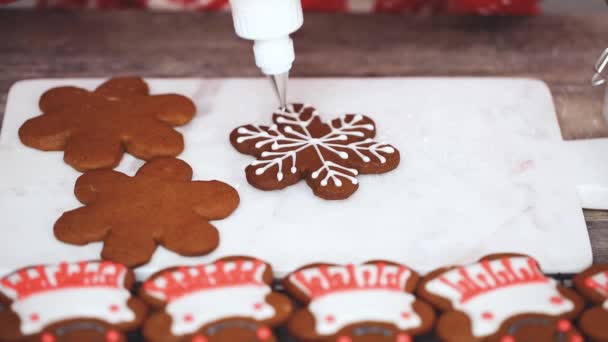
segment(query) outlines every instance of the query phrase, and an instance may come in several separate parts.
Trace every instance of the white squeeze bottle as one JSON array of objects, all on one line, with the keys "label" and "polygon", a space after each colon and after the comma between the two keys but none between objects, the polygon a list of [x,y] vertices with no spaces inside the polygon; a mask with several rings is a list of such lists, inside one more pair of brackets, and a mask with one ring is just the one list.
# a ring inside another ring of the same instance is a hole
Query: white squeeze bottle
[{"label": "white squeeze bottle", "polygon": [[288,76],[295,58],[293,42],[289,35],[301,27],[303,23],[303,14],[300,0],[230,0],[235,30],[237,35],[242,38],[254,41],[253,47],[255,62],[262,72],[270,77],[282,107],[285,107]]}]

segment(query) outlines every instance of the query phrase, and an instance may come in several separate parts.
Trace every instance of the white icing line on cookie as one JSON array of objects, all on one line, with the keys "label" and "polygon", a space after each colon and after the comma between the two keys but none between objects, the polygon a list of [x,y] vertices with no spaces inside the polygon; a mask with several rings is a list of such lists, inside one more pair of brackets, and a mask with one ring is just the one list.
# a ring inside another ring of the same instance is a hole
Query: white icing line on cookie
[{"label": "white icing line on cookie", "polygon": [[[332,122],[328,123],[332,131],[321,137],[313,137],[307,127],[318,115],[315,109],[310,118],[306,120],[300,119],[301,114],[312,107],[304,105],[296,112],[294,106],[290,104],[286,108],[273,113],[280,116],[275,120],[280,124],[285,125],[284,131],[291,136],[286,136],[274,125],[266,131],[260,126],[251,126],[255,128],[240,127],[236,130],[241,136],[237,137],[236,142],[240,144],[248,140],[261,139],[255,143],[255,148],[261,148],[271,143],[271,151],[267,151],[260,154],[263,159],[254,161],[250,164],[256,167],[255,174],[259,176],[265,173],[272,167],[277,166],[276,177],[277,181],[284,180],[283,161],[291,159],[292,166],[289,171],[293,174],[298,171],[296,154],[312,146],[322,165],[310,174],[313,179],[317,179],[322,172],[326,174],[320,182],[320,186],[326,186],[331,183],[337,187],[341,187],[343,178],[354,184],[358,184],[356,177],[359,172],[355,169],[343,166],[324,157],[323,150],[335,155],[344,161],[350,157],[348,151],[366,163],[372,162],[372,157],[382,164],[386,163],[386,157],[381,154],[395,154],[395,149],[387,144],[367,139],[346,144],[340,144],[341,141],[347,141],[349,136],[358,137],[365,137],[364,130],[371,131],[375,129],[374,125],[360,122],[365,118],[358,114],[351,117],[347,120],[347,115],[340,117],[336,128]],[[364,152],[370,153],[371,157],[363,153]]]}]

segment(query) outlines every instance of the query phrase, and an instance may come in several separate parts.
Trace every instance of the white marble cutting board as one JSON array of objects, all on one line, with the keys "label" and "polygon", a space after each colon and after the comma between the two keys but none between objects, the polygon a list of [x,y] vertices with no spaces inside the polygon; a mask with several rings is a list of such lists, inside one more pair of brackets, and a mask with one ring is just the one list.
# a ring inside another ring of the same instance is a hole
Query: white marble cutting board
[{"label": "white marble cutting board", "polygon": [[[378,135],[401,150],[401,163],[397,170],[387,174],[360,176],[360,189],[346,201],[326,201],[315,197],[304,182],[280,191],[266,192],[256,190],[245,181],[244,168],[255,159],[234,151],[227,137],[233,128],[246,123],[268,123],[276,103],[266,79],[148,79],[153,93],[176,92],[193,98],[198,107],[197,118],[179,130],[185,134],[187,148],[181,157],[193,166],[196,179],[219,179],[237,187],[241,197],[240,207],[230,218],[213,222],[221,232],[221,245],[213,254],[203,257],[185,259],[160,247],[150,263],[135,270],[140,280],[160,268],[177,264],[191,264],[233,254],[253,255],[271,262],[279,275],[311,262],[321,261],[343,263],[379,259],[387,259],[405,263],[422,272],[442,265],[472,261],[487,253],[512,251],[528,253],[538,258],[546,272],[575,272],[590,264],[592,256],[586,226],[576,193],[574,177],[562,167],[568,163],[568,153],[563,148],[551,95],[543,82],[528,79],[406,78],[382,79],[292,79],[290,85],[290,99],[315,105],[323,118],[329,119],[348,111],[369,114],[377,123]],[[61,85],[77,85],[92,89],[102,80],[65,79],[23,81],[16,84],[10,91],[0,141],[0,274],[24,265],[98,258],[102,245],[98,243],[82,247],[67,245],[53,239],[52,226],[62,212],[80,206],[72,194],[73,183],[79,174],[63,163],[61,153],[44,153],[22,146],[16,131],[26,119],[39,114],[37,103],[40,95],[48,88]],[[119,168],[132,175],[142,162],[126,155]]]}]

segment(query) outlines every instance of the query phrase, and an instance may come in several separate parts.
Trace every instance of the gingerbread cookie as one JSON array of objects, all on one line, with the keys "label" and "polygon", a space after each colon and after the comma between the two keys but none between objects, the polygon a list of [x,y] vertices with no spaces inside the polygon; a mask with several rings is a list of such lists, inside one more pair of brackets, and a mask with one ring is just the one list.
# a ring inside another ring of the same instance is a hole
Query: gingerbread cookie
[{"label": "gingerbread cookie", "polygon": [[307,306],[294,314],[288,323],[288,331],[300,340],[309,341],[362,342],[371,341],[411,342],[413,337],[431,330],[435,315],[431,306],[419,300],[412,294],[418,280],[418,275],[405,266],[382,261],[375,261],[359,265],[348,265],[344,266],[323,264],[316,264],[304,267],[288,275],[283,282],[286,290]]},{"label": "gingerbread cookie", "polygon": [[239,202],[239,196],[235,189],[224,183],[217,181],[191,181],[192,171],[189,165],[177,158],[156,158],[141,167],[135,176],[131,177],[113,170],[96,170],[87,172],[78,178],[75,188],[76,197],[86,206],[64,213],[54,226],[55,236],[61,241],[72,244],[81,245],[97,241],[104,241],[102,258],[123,263],[130,267],[148,263],[158,244],[181,255],[190,256],[203,255],[215,249],[219,242],[219,232],[208,220],[224,219],[235,210]]},{"label": "gingerbread cookie", "polygon": [[0,279],[0,341],[63,342],[126,342],[125,333],[137,329],[141,324],[146,314],[147,308],[139,299],[132,297],[130,291],[134,283],[134,273],[123,265],[107,261],[85,261],[76,263],[64,263],[57,265],[41,265],[23,268]]},{"label": "gingerbread cookie", "polygon": [[239,152],[257,157],[255,161],[246,168],[246,176],[249,183],[260,190],[275,190],[284,188],[295,183],[304,177],[316,196],[329,200],[344,199],[353,194],[358,188],[357,174],[376,174],[391,171],[398,166],[400,159],[398,150],[387,144],[375,141],[376,128],[374,122],[366,116],[349,114],[333,120],[329,123],[322,122],[315,108],[306,105],[293,104],[284,109],[280,109],[273,114],[273,126],[248,125],[236,128],[230,135],[230,141]]},{"label": "gingerbread cookie", "polygon": [[272,291],[271,286],[273,277],[270,265],[257,259],[246,257],[227,257],[208,264],[170,268],[159,272],[149,278],[140,289],[140,296],[149,304],[160,310],[149,317],[144,324],[143,333],[146,339],[151,342],[215,342],[226,341],[230,342],[277,341],[271,329],[284,322],[292,311],[292,303],[287,297]]},{"label": "gingerbread cookie", "polygon": [[594,304],[594,306],[586,310],[582,315],[579,321],[579,326],[585,334],[593,341],[604,342],[608,342],[608,264],[598,264],[590,267],[574,277],[574,284],[580,293]]},{"label": "gingerbread cookie", "polygon": [[504,342],[527,341],[558,341],[581,342],[582,338],[568,320],[576,317],[583,307],[584,302],[575,292],[558,284],[555,280],[543,275],[536,261],[529,256],[510,254],[498,254],[485,257],[478,262],[464,266],[453,267],[438,269],[425,276],[418,288],[418,294],[443,312],[438,321],[436,332],[443,341],[497,341]]},{"label": "gingerbread cookie", "polygon": [[196,110],[192,101],[186,97],[174,94],[150,95],[147,84],[141,78],[131,77],[110,79],[92,92],[76,87],[62,87],[50,89],[41,96],[39,106],[43,114],[26,121],[19,130],[20,140],[27,146],[46,151],[64,151],[65,162],[80,171],[104,168],[113,168],[118,165],[125,151],[141,159],[147,160],[161,156],[177,156],[183,151],[184,144],[182,135],[172,127],[187,124],[195,114]]}]

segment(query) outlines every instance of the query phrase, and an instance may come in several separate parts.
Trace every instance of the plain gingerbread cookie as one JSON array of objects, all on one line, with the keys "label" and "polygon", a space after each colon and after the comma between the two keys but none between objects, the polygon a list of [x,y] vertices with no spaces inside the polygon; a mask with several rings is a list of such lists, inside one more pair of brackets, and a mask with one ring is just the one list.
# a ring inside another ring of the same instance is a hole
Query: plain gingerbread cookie
[{"label": "plain gingerbread cookie", "polygon": [[95,170],[87,172],[78,178],[75,187],[75,195],[84,206],[63,214],[55,224],[54,232],[57,239],[70,244],[81,245],[103,240],[104,245],[101,255],[103,259],[120,262],[130,267],[138,266],[148,262],[159,244],[176,253],[186,256],[196,256],[206,254],[215,249],[219,243],[219,234],[216,228],[207,221],[227,218],[239,205],[239,197],[237,191],[229,185],[219,181],[192,181],[192,169],[187,163],[175,158],[157,158],[148,162],[141,167],[135,176],[131,177],[113,170]]},{"label": "plain gingerbread cookie", "polygon": [[174,94],[150,95],[147,84],[141,79],[136,77],[112,78],[101,85],[93,92],[80,88],[67,86],[50,89],[42,95],[39,104],[42,114],[26,121],[19,130],[19,136],[23,144],[44,151],[64,151],[64,161],[79,171],[117,167],[125,151],[140,159],[149,160],[155,157],[180,155],[184,148],[183,136],[172,127],[187,124],[194,117],[196,109],[192,101],[184,96]]}]

